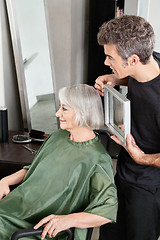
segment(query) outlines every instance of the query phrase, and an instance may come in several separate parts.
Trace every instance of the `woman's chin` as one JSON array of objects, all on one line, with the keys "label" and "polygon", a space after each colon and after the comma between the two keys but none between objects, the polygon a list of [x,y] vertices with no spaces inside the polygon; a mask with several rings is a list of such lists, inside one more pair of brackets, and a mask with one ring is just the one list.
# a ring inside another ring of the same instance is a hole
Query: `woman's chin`
[{"label": "woman's chin", "polygon": [[63,125],[65,124],[60,124],[60,128],[63,130],[65,130],[67,128]]}]

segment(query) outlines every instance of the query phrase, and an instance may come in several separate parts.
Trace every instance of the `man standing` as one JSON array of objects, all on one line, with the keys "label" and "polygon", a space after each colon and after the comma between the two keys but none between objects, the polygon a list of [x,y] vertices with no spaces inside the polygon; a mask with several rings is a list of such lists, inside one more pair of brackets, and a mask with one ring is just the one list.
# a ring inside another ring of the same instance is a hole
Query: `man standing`
[{"label": "man standing", "polygon": [[103,97],[104,93],[104,84],[109,84],[114,87],[116,85],[128,85],[128,98],[131,102],[131,134],[127,136],[127,143],[125,148],[121,143],[114,135],[112,139],[122,146],[118,159],[117,166],[117,172],[115,178],[118,194],[119,206],[118,210],[117,223],[110,226],[105,225],[101,228],[100,235],[100,239],[115,240],[157,240],[160,234],[160,65],[160,53],[153,52],[154,48],[155,38],[152,26],[144,19],[140,17],[132,15],[125,15],[121,17],[113,19],[102,25],[98,34],[98,43],[104,46],[104,51],[106,56],[105,65],[109,66],[113,70],[113,74],[97,77],[95,87]]}]

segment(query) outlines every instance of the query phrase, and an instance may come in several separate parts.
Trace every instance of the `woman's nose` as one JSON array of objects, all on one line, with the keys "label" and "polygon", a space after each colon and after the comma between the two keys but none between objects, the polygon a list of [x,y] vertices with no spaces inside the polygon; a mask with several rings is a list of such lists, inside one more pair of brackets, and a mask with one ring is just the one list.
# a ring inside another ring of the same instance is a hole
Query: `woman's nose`
[{"label": "woman's nose", "polygon": [[60,107],[59,109],[56,113],[56,117],[60,117]]}]

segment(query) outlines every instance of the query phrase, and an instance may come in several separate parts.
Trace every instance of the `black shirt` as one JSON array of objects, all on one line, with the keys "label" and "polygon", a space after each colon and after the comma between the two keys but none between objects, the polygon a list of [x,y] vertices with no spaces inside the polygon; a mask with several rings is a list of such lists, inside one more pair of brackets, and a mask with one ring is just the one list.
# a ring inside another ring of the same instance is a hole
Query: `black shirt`
[{"label": "black shirt", "polygon": [[[137,144],[144,153],[149,154],[160,153],[160,75],[148,82],[141,83],[130,77],[128,84],[128,98],[131,102],[131,132]],[[160,186],[160,168],[152,166],[146,165],[140,165],[135,162],[126,151],[124,148],[122,148],[119,157],[117,167],[117,173],[120,178],[128,182],[137,184],[146,185],[153,185]],[[154,52],[153,56],[160,66],[160,54],[155,52]]]}]

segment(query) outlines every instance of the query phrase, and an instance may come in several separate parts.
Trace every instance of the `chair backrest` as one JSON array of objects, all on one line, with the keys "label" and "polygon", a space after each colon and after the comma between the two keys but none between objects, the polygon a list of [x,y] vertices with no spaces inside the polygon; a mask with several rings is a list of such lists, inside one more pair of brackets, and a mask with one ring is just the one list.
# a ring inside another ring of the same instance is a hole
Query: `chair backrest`
[{"label": "chair backrest", "polygon": [[100,140],[103,145],[108,152],[111,157],[111,158],[116,159],[117,159],[121,148],[120,145],[119,145],[113,141],[110,137],[110,133],[106,130],[100,129],[101,130],[97,130],[95,131],[99,134]]},{"label": "chair backrest", "polygon": [[92,236],[93,228],[88,228],[87,239],[85,240],[90,240]]}]

